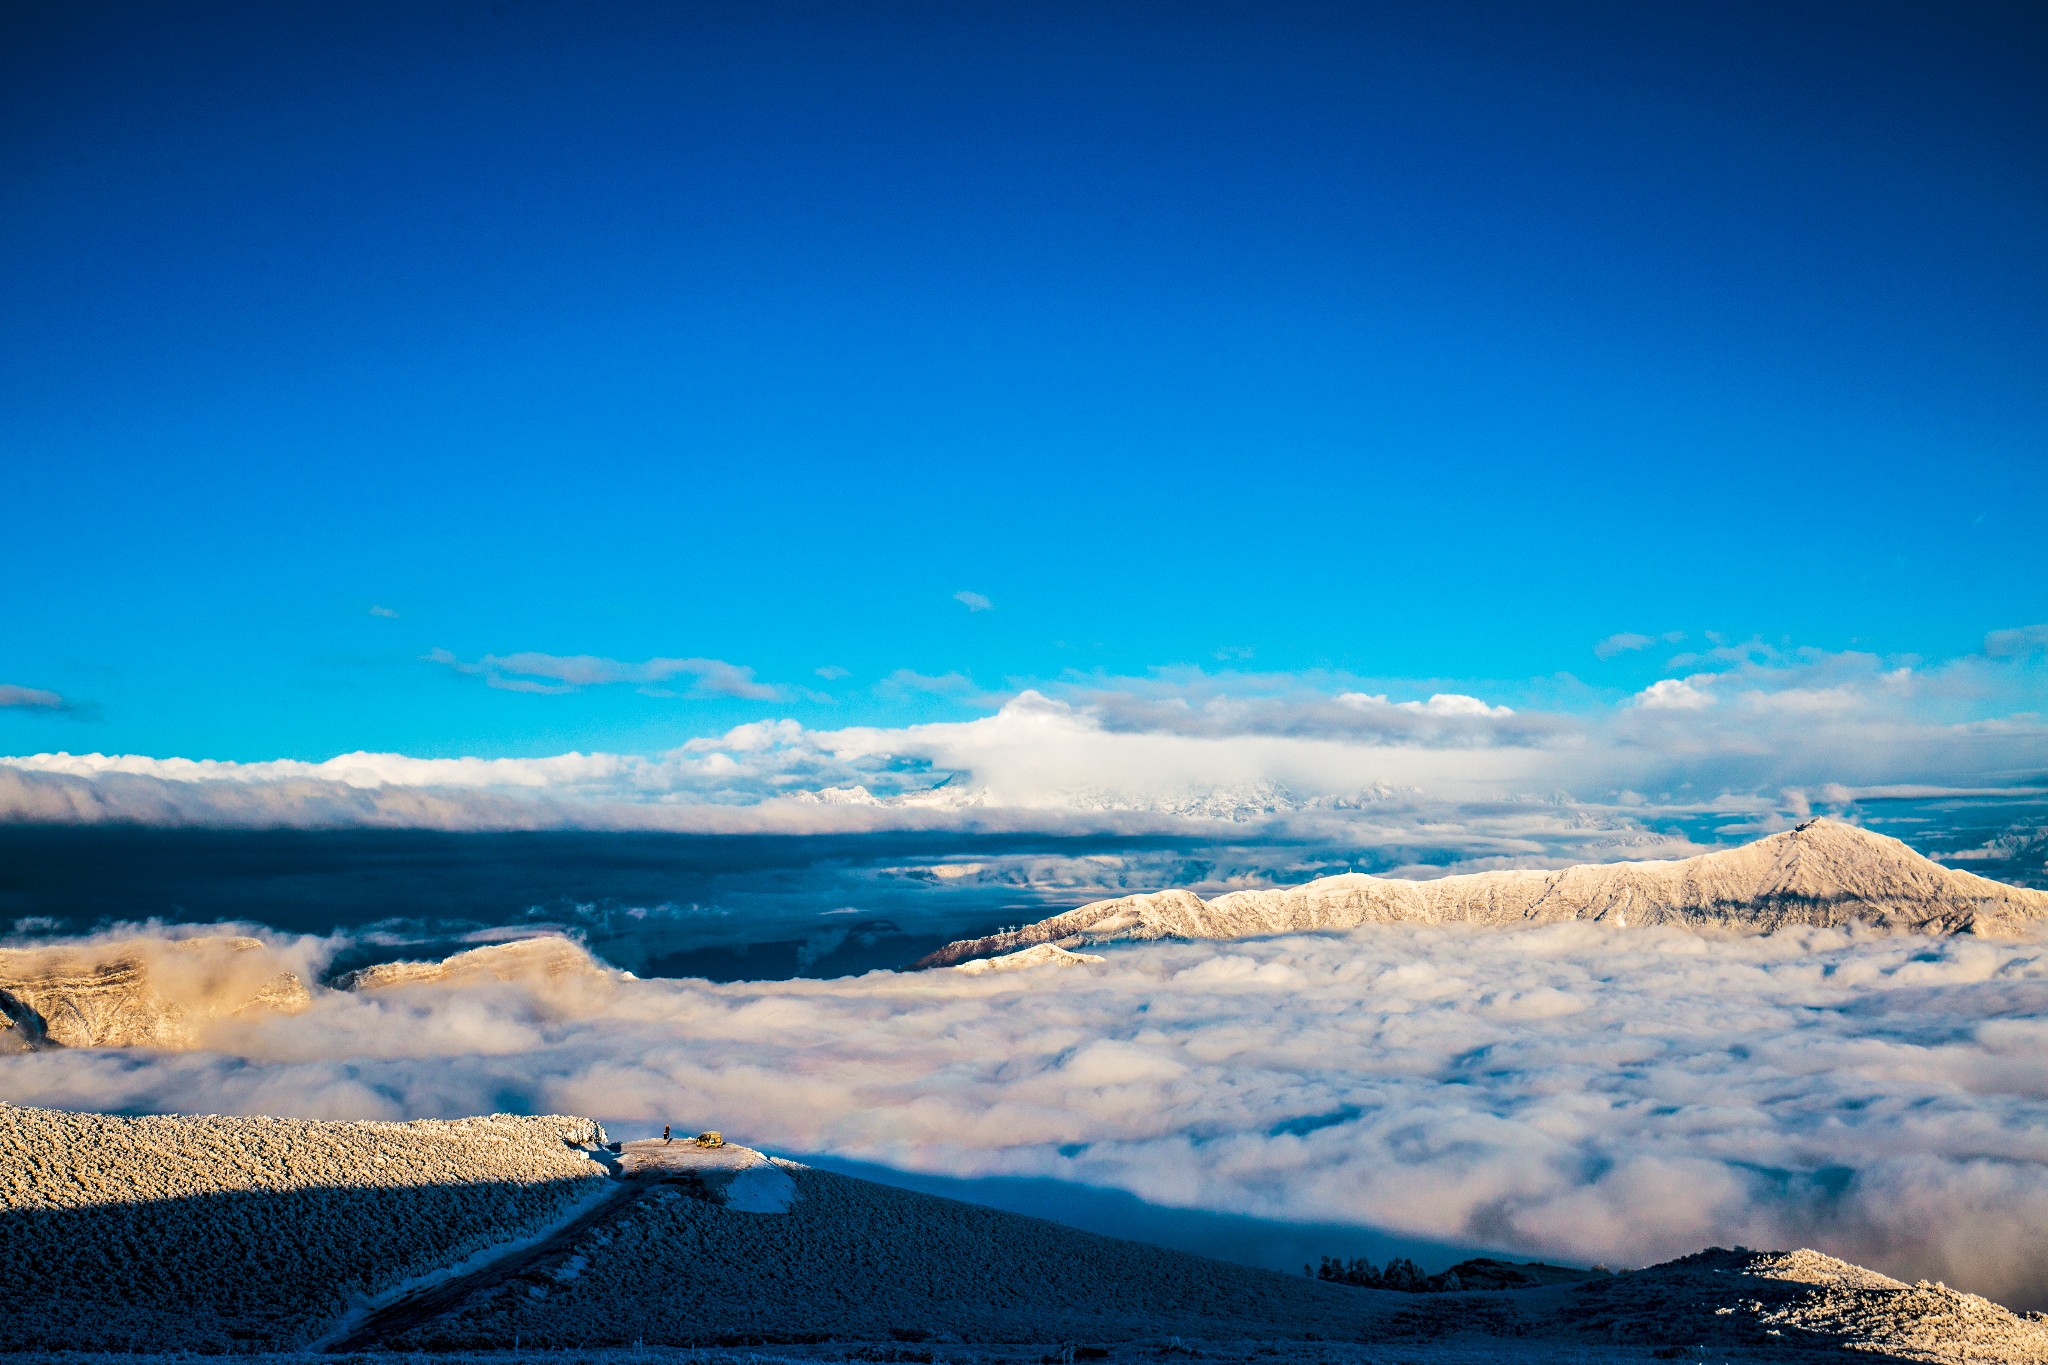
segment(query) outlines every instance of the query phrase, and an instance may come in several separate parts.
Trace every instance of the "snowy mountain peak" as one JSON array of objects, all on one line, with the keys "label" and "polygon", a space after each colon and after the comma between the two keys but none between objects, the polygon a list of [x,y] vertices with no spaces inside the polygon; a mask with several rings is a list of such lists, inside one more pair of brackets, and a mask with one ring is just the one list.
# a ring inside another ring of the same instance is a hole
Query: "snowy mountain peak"
[{"label": "snowy mountain peak", "polygon": [[943,966],[1047,943],[1065,947],[1164,938],[1219,939],[1343,929],[1384,922],[1471,923],[1504,926],[1572,920],[1608,921],[1619,927],[1658,925],[1764,931],[1795,925],[1836,926],[1859,922],[1892,931],[2009,935],[2048,920],[2048,893],[2015,887],[1935,864],[1901,841],[1837,821],[1816,819],[1736,848],[1681,860],[1582,865],[1559,870],[1509,870],[1448,876],[1428,882],[1345,873],[1289,888],[1232,892],[1210,901],[1180,889],[1099,901],[1008,933],[950,944],[916,965]]}]

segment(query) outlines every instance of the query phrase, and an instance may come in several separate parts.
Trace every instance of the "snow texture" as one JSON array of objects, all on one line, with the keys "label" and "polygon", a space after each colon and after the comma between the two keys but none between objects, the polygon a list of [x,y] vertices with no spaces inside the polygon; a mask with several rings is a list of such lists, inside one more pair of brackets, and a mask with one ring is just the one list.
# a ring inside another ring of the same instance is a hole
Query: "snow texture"
[{"label": "snow texture", "polygon": [[1104,900],[1006,933],[950,944],[918,965],[942,966],[1046,944],[1062,947],[1165,938],[1224,939],[1338,929],[1393,922],[1518,925],[1576,920],[1610,921],[1620,927],[1670,925],[1767,931],[1793,925],[1835,927],[1858,921],[1888,930],[2009,935],[2048,920],[2048,892],[2014,887],[1933,863],[1899,841],[1832,820],[1818,819],[1736,849],[1681,860],[1580,866],[1559,871],[1509,870],[1414,881],[1348,873],[1287,889],[1237,891],[1207,901],[1183,889]]},{"label": "snow texture", "polygon": [[[1712,1242],[1812,1246],[1906,1279],[1940,1279],[2027,1309],[2048,1305],[2048,939],[1793,926],[1766,933],[1637,923],[1618,914],[1553,924],[1383,923],[1297,936],[1119,945],[1082,970],[878,973],[848,980],[736,983],[632,980],[561,942],[463,957],[494,969],[408,970],[393,989],[316,990],[299,1014],[210,1003],[202,1051],[52,1048],[0,1058],[0,1095],[58,1108],[299,1113],[311,1117],[395,1118],[496,1109],[591,1113],[608,1123],[658,1125],[687,1114],[789,1152],[825,1152],[933,1175],[1038,1177],[1126,1191],[1152,1203],[1296,1222],[1339,1222],[1483,1251],[1641,1266]],[[272,970],[304,958],[275,943],[221,953]],[[1818,825],[1776,845],[1802,848],[1837,832],[1851,851],[1885,844]],[[163,961],[206,960],[190,943]],[[1823,861],[1839,882],[1863,874]]]},{"label": "snow texture", "polygon": [[[627,1145],[621,1213],[513,1261],[514,1273],[479,1279],[381,1347],[514,1351],[656,1344],[812,1344],[808,1359],[1000,1360],[1002,1343],[1042,1343],[1037,1359],[1074,1360],[1081,1342],[1096,1356],[1372,1360],[1374,1346],[1401,1344],[1399,1359],[1436,1361],[1708,1358],[1789,1362],[1826,1356],[2035,1365],[2048,1360],[2048,1327],[1983,1300],[1933,1284],[1908,1285],[1821,1254],[1708,1251],[1643,1271],[1512,1290],[1412,1295],[1350,1287],[1236,1266],[770,1160],[750,1150],[648,1142]],[[0,1231],[9,1294],[0,1297],[0,1343],[13,1350],[246,1350],[302,1345],[379,1285],[533,1246],[533,1234],[588,1197],[598,1166],[575,1140],[592,1135],[588,1120],[492,1118],[396,1125],[69,1115],[0,1107]],[[772,1174],[799,1196],[767,1210],[704,1188],[696,1175],[764,1183]],[[835,1353],[814,1347],[830,1340],[879,1348]]]},{"label": "snow texture", "polygon": [[706,1148],[689,1139],[631,1141],[620,1146],[621,1175],[636,1179],[665,1179],[681,1176],[710,1193],[716,1202],[729,1209],[755,1213],[786,1213],[798,1194],[785,1164],[776,1163],[758,1151],[735,1144]]},{"label": "snow texture", "polygon": [[528,981],[575,976],[593,977],[607,974],[588,954],[568,939],[555,936],[542,936],[463,951],[438,962],[401,961],[375,965],[346,974],[335,985],[346,990],[376,990],[418,985],[467,984],[494,981]]},{"label": "snow texture", "polygon": [[987,958],[978,958],[960,963],[953,969],[968,974],[1027,970],[1039,967],[1075,967],[1104,962],[1104,958],[1099,955],[1072,952],[1053,944],[1046,943],[1015,952]]},{"label": "snow texture", "polygon": [[407,1123],[324,1123],[272,1118],[115,1117],[0,1106],[0,1342],[13,1349],[182,1349],[213,1351],[302,1345],[358,1298],[445,1265],[555,1219],[602,1178],[605,1169],[571,1141],[591,1135],[587,1119],[507,1116]]}]

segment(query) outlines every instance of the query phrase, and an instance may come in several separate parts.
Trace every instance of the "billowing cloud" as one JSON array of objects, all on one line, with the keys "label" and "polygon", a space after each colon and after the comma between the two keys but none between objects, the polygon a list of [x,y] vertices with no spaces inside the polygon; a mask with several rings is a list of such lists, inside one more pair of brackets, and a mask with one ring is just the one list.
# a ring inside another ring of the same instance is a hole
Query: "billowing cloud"
[{"label": "billowing cloud", "polygon": [[969,612],[978,612],[992,610],[993,604],[987,596],[973,591],[963,590],[953,594],[953,598],[968,608]]},{"label": "billowing cloud", "polygon": [[[963,675],[892,674],[877,690],[902,705],[942,698],[979,716],[920,724],[816,729],[789,718],[753,722],[654,754],[573,753],[531,758],[418,759],[396,754],[349,754],[325,761],[234,763],[59,752],[0,759],[0,818],[189,824],[424,825],[435,827],[846,831],[887,828],[1201,833],[1202,838],[1364,850],[1403,849],[1394,865],[1516,859],[1541,864],[1685,836],[1711,844],[1779,828],[1844,793],[1971,792],[1979,804],[2048,784],[2048,655],[1970,656],[1935,664],[1850,652],[1782,651],[1734,645],[1635,696],[1566,689],[1570,707],[1495,685],[1403,684],[1341,676],[1166,671],[1140,678],[1076,676],[992,697]],[[617,661],[513,656],[465,666],[558,687],[688,676],[720,685],[708,661]],[[1983,826],[1955,804],[1931,814],[1960,831],[1947,847],[1991,846],[2007,826]]]},{"label": "billowing cloud", "polygon": [[1661,679],[1637,693],[1636,704],[1647,709],[1678,710],[1698,710],[1714,705],[1715,699],[1711,691],[1688,679]]},{"label": "billowing cloud", "polygon": [[141,1054],[73,1050],[0,1058],[0,1088],[14,1101],[70,1107],[389,1118],[505,1109],[589,1114],[625,1131],[707,1124],[783,1153],[827,1152],[935,1174],[1042,1176],[1126,1190],[1156,1203],[1321,1223],[1341,1221],[1453,1243],[1575,1260],[1638,1265],[1712,1243],[1817,1247],[1905,1278],[1937,1278],[2025,1307],[2048,1301],[2048,943],[1810,931],[1727,937],[1586,923],[1513,931],[1410,925],[1262,941],[1111,948],[1101,966],[1015,975],[946,972],[743,984],[568,977],[321,997],[297,1018],[239,1016],[219,1022],[199,1053]]},{"label": "billowing cloud", "polygon": [[1538,713],[1518,717],[1514,709],[1460,693],[1435,692],[1422,699],[1391,701],[1387,694],[1314,685],[1291,677],[1228,675],[1219,678],[1179,672],[1156,680],[1116,679],[1071,687],[1070,700],[1110,731],[1198,736],[1288,736],[1372,745],[1413,744],[1438,748],[1540,744],[1575,728],[1567,717]]},{"label": "billowing cloud", "polygon": [[687,694],[702,697],[726,697],[753,700],[780,700],[785,694],[781,688],[757,681],[751,668],[709,658],[655,658],[636,663],[594,656],[560,656],[536,652],[522,652],[505,655],[488,654],[470,663],[439,647],[426,655],[427,660],[482,678],[492,687],[513,691],[543,694],[563,694],[594,686],[628,684],[657,697],[679,695],[661,685],[678,679],[689,678]]}]

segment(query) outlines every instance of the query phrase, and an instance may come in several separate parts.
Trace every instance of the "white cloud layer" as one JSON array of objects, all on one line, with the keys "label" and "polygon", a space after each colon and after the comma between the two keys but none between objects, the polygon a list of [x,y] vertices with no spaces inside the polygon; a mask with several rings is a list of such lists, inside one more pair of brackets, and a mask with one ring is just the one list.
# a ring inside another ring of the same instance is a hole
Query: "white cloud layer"
[{"label": "white cloud layer", "polygon": [[1736,938],[1578,924],[1517,931],[1386,925],[1343,935],[1114,949],[1100,967],[976,976],[953,972],[740,984],[564,978],[321,997],[306,1015],[224,1021],[201,1054],[58,1051],[0,1059],[0,1093],[21,1102],[72,1107],[388,1118],[518,1109],[589,1114],[625,1128],[713,1126],[777,1151],[833,1153],[936,1174],[1041,1176],[1123,1189],[1157,1203],[1304,1221],[1342,1221],[1457,1243],[1577,1260],[1637,1265],[1712,1243],[1817,1247],[1900,1276],[1940,1278],[2024,1307],[2048,1304],[2048,944],[1807,932]]},{"label": "white cloud layer", "polygon": [[[895,673],[878,686],[893,696],[992,709],[972,720],[815,730],[790,719],[756,721],[655,754],[571,753],[539,758],[426,759],[359,752],[320,762],[221,762],[56,752],[0,760],[0,819],[247,825],[845,831],[890,827],[1128,831],[1267,821],[1366,847],[1429,826],[1436,846],[1470,857],[1581,857],[1570,830],[1644,833],[1658,822],[1709,813],[1735,838],[1777,827],[1846,792],[2037,791],[2048,769],[2048,655],[2005,642],[2032,629],[1994,635],[1992,650],[1937,664],[1852,653],[1778,652],[1757,644],[1713,647],[1637,694],[1600,697],[1566,687],[1572,706],[1519,703],[1434,685],[1400,691],[1347,678],[1180,671],[1143,678],[1079,678],[991,698],[966,677]],[[648,687],[687,678],[694,689],[755,696],[771,690],[742,668],[703,659],[611,660],[514,654],[449,664],[504,685],[550,690],[619,683]]]}]

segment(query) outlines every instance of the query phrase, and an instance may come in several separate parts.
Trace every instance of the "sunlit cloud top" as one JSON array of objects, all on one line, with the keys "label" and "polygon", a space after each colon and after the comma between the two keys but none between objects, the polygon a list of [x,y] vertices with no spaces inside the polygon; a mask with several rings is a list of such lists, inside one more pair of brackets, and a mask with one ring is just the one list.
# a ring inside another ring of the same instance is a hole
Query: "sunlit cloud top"
[{"label": "sunlit cloud top", "polygon": [[[11,818],[184,824],[811,831],[910,828],[1190,830],[1256,824],[1335,831],[1354,826],[1360,839],[1431,826],[1439,843],[1474,856],[1564,857],[1600,830],[1612,848],[1675,822],[1733,839],[1863,800],[2033,798],[2048,790],[2048,719],[2040,708],[2048,656],[2005,646],[1937,662],[1746,645],[1681,656],[1681,669],[1636,691],[1567,705],[1511,705],[1471,693],[1414,687],[1410,696],[1343,677],[1174,670],[1140,678],[1076,677],[978,696],[981,714],[955,721],[822,728],[784,717],[749,722],[649,753],[575,752],[532,758],[434,757],[358,752],[327,759],[242,762],[56,751],[0,760],[0,812]],[[742,688],[764,700],[781,694],[743,668],[713,660],[663,659],[637,664],[510,654],[460,668],[565,689],[614,683]],[[914,684],[980,690],[968,679]]]}]

